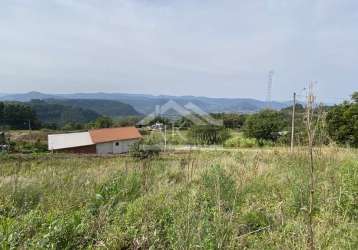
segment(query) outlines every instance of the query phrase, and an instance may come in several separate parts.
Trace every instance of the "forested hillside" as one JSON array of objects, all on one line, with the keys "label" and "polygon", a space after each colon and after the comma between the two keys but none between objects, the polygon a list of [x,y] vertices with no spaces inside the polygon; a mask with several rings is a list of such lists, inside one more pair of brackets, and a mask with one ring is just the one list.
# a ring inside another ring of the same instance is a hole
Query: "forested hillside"
[{"label": "forested hillside", "polygon": [[88,109],[94,111],[100,115],[107,116],[114,118],[116,117],[131,116],[140,115],[131,105],[127,104],[117,101],[112,100],[90,99],[49,99],[44,101],[48,102],[46,103],[57,104],[85,109]]},{"label": "forested hillside", "polygon": [[50,126],[54,128],[61,127],[68,123],[85,124],[95,120],[101,115],[91,110],[57,104],[51,104],[44,101],[34,100],[33,101],[24,103],[20,102],[0,102],[0,128],[15,129],[36,129]]},{"label": "forested hillside", "polygon": [[12,129],[26,129],[30,127],[31,126],[35,128],[39,127],[40,124],[34,111],[31,107],[24,105],[20,103],[6,103],[0,102],[0,131],[1,131],[3,127],[8,127]]},{"label": "forested hillside", "polygon": [[81,100],[71,99],[55,99],[37,100],[39,99],[26,102],[20,102],[16,101],[8,102],[0,102],[0,126],[12,129],[27,129],[30,127],[34,129],[42,127],[61,128],[67,124],[78,125],[83,125],[95,121],[98,117],[103,116],[114,118],[133,116],[139,116],[140,114],[131,106],[118,101],[106,100],[93,100],[85,99]]},{"label": "forested hillside", "polygon": [[94,120],[100,116],[99,114],[92,110],[66,105],[57,104],[39,100],[33,100],[25,104],[33,109],[41,123],[46,124],[55,124],[58,126],[62,126],[68,123],[84,124]]}]

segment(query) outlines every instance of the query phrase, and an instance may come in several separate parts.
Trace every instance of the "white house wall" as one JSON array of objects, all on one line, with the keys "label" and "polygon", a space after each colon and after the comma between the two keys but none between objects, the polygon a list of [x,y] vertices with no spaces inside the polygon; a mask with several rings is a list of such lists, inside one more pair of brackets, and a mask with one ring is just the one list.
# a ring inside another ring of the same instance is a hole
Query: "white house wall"
[{"label": "white house wall", "polygon": [[[128,152],[131,145],[132,145],[139,140],[136,139],[132,140],[126,140],[109,142],[105,143],[96,144],[97,154],[117,154],[126,153]],[[118,146],[117,144],[118,142]]]},{"label": "white house wall", "polygon": [[106,142],[108,143],[104,143],[96,144],[96,148],[97,154],[113,154],[113,143],[111,142]]},{"label": "white house wall", "polygon": [[116,145],[116,141],[113,145],[113,151],[115,154],[120,153],[127,153],[129,150],[131,145],[132,145],[139,140],[124,140],[122,141],[118,141],[119,145],[117,147]]}]

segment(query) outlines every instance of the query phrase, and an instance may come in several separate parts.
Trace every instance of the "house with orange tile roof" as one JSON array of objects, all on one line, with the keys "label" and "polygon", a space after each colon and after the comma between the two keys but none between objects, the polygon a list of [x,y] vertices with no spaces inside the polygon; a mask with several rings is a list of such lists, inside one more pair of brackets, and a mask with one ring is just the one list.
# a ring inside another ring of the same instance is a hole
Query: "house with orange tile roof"
[{"label": "house with orange tile roof", "polygon": [[51,151],[56,151],[72,153],[89,154],[118,154],[127,153],[131,145],[140,140],[142,137],[138,129],[134,127],[122,127],[120,128],[112,128],[96,129],[83,132],[59,134],[52,134],[48,135],[48,149]]}]

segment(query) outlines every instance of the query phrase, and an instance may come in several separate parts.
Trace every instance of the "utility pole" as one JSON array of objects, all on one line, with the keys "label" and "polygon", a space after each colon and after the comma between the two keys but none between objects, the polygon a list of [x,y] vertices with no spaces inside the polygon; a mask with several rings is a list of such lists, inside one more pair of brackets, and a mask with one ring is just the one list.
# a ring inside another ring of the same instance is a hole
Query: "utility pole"
[{"label": "utility pole", "polygon": [[293,95],[293,103],[292,118],[292,122],[291,139],[291,152],[293,152],[294,145],[294,141],[295,125],[295,116],[296,100],[296,92],[294,92]]}]

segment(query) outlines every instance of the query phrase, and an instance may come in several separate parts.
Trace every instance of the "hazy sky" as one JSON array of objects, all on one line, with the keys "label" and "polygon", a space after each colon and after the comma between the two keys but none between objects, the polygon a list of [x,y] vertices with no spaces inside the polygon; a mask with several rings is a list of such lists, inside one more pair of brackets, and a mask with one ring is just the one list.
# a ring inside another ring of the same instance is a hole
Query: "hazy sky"
[{"label": "hazy sky", "polygon": [[300,92],[312,80],[318,81],[316,90],[323,101],[333,102],[348,97],[354,90],[358,90],[358,0],[179,0],[1,0],[0,7],[0,92],[24,92],[34,90],[53,93],[86,92],[98,91],[154,94],[195,95],[221,97],[253,97],[265,100],[269,70],[274,69],[272,96],[277,100],[288,100],[293,91]]}]

